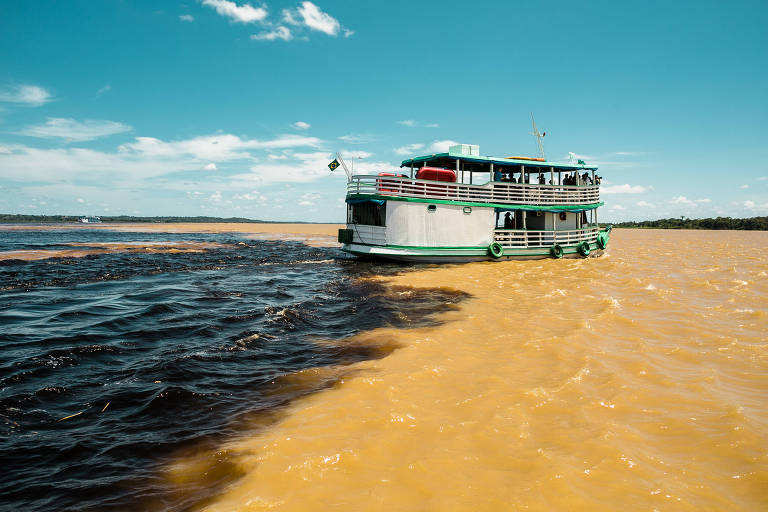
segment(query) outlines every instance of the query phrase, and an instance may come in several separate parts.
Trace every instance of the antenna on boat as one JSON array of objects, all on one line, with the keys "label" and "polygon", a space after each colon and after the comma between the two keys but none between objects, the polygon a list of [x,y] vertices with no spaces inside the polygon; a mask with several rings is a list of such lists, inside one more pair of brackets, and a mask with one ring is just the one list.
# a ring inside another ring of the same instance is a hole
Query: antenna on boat
[{"label": "antenna on boat", "polygon": [[352,174],[345,161],[339,152],[337,152],[336,155],[337,159],[341,164],[345,171],[346,176],[347,174],[348,181],[351,181],[351,178]]},{"label": "antenna on boat", "polygon": [[531,134],[536,138],[538,150],[538,154],[539,158],[542,158],[546,160],[542,139],[546,134],[546,132],[542,133],[539,133],[536,125],[534,117],[533,112],[530,112],[531,116],[533,132]]}]

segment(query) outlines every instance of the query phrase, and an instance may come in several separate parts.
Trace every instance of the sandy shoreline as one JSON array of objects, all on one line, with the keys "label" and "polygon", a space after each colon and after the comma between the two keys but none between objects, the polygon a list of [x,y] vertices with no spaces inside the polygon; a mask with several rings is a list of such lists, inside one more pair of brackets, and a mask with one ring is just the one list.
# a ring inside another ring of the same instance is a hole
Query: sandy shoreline
[{"label": "sandy shoreline", "polygon": [[0,224],[0,231],[20,231],[93,229],[135,232],[201,233],[224,233],[228,232],[247,233],[292,234],[336,236],[338,228],[345,227],[341,224],[306,224],[284,223],[223,223],[110,223],[88,224],[77,223],[61,224]]},{"label": "sandy shoreline", "polygon": [[[238,233],[249,239],[298,241],[312,246],[327,247],[338,246],[336,236],[338,228],[344,226],[337,224],[294,224],[272,223],[121,223],[74,224],[0,224],[0,232],[11,231],[101,230],[106,231],[160,233]],[[28,261],[58,257],[80,257],[92,254],[102,254],[120,252],[181,252],[200,251],[222,246],[218,244],[184,241],[169,243],[149,242],[85,244],[89,249],[0,251],[0,260],[14,259]],[[163,247],[143,247],[159,244]]]}]

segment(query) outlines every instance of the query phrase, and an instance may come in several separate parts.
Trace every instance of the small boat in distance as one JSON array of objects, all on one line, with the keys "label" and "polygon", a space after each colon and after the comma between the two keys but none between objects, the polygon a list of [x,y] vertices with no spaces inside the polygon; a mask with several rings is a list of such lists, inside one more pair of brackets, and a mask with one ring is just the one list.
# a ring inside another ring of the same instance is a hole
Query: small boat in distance
[{"label": "small boat in distance", "polygon": [[81,223],[102,223],[101,219],[97,216],[83,216],[77,220]]},{"label": "small boat in distance", "polygon": [[600,177],[596,175],[597,168],[579,160],[577,164],[548,162],[544,158],[480,156],[478,145],[459,144],[449,147],[448,152],[414,157],[402,161],[400,168],[408,169],[407,173],[380,173],[376,175],[348,175],[346,200],[347,208],[347,227],[339,230],[338,239],[344,251],[360,257],[411,262],[463,262],[467,261],[588,257],[601,255],[608,244],[611,226],[599,226],[597,209],[604,204],[599,197]]}]

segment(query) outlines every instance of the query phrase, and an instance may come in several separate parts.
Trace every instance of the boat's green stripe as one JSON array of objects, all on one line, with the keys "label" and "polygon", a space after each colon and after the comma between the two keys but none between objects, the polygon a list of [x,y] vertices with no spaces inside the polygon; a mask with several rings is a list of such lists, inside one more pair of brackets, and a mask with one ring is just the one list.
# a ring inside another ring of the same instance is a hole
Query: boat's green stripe
[{"label": "boat's green stripe", "polygon": [[449,200],[431,199],[415,198],[374,194],[353,194],[346,197],[349,199],[374,199],[407,202],[414,202],[436,204],[450,204],[462,206],[472,206],[494,208],[502,208],[526,210],[558,210],[581,209],[593,209],[604,205],[604,202],[584,204],[564,205],[549,205],[543,206],[490,203],[469,202]]},{"label": "boat's green stripe", "polygon": [[[454,251],[458,250],[467,251],[487,251],[488,247],[483,246],[477,247],[439,247],[417,246],[381,245],[354,242],[353,244],[343,244],[346,245],[355,245],[380,248],[383,249],[398,249],[420,251],[427,251],[439,254],[448,251]],[[535,250],[542,250],[545,252],[532,252],[532,251],[513,253],[504,252],[504,256],[512,255],[549,254],[549,248],[535,248]],[[577,245],[571,246],[563,246],[564,252],[577,252]],[[597,248],[596,243],[590,243],[590,249]],[[435,254],[423,254],[426,256]],[[356,251],[349,250],[353,252],[358,252]]]}]

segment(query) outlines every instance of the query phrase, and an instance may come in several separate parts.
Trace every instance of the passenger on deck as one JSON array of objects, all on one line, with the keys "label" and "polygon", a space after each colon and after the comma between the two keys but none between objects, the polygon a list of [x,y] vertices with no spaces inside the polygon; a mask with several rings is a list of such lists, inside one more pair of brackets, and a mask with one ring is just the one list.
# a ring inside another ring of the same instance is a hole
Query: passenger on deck
[{"label": "passenger on deck", "polygon": [[514,223],[510,212],[506,212],[504,219],[504,229],[514,229]]},{"label": "passenger on deck", "polygon": [[501,169],[497,168],[494,170],[493,177],[493,181],[497,182],[502,181],[502,174]]},{"label": "passenger on deck", "polygon": [[588,185],[592,183],[592,181],[588,173],[586,171],[582,176],[582,180],[584,184],[584,185]]},{"label": "passenger on deck", "polygon": [[542,185],[546,184],[545,178],[544,178],[543,174],[539,174],[538,178],[538,182],[541,186]]}]

